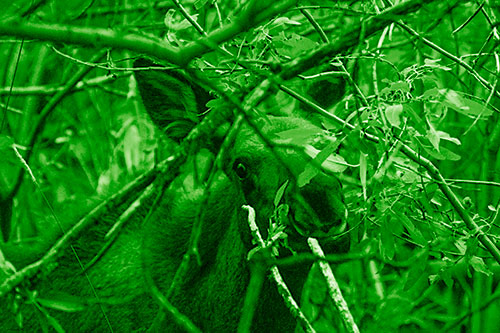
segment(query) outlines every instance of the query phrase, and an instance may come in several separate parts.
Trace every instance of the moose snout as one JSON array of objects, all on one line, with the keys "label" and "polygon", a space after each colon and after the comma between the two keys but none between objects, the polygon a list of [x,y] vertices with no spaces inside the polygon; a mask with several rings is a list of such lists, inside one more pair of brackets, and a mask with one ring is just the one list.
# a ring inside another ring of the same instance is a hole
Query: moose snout
[{"label": "moose snout", "polygon": [[309,236],[321,238],[338,236],[345,231],[347,227],[345,208],[339,182],[335,178],[319,175],[307,184],[301,187],[294,195],[294,203],[291,209],[293,224],[297,232],[303,236]]}]

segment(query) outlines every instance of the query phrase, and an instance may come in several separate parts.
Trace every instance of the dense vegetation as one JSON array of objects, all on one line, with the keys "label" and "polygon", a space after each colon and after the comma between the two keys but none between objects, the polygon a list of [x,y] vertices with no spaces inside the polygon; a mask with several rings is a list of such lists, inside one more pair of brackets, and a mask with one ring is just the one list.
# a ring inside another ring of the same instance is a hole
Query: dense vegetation
[{"label": "dense vegetation", "polygon": [[[498,281],[500,253],[496,243],[500,219],[500,127],[498,80],[500,76],[498,1],[285,1],[148,1],[39,1],[2,2],[0,29],[0,109],[0,225],[4,241],[27,244],[35,256],[60,233],[133,180],[151,170],[174,152],[177,144],[162,137],[145,113],[137,91],[133,61],[144,54],[163,66],[202,72],[205,78],[200,84],[213,91],[214,98],[206,105],[208,110],[234,110],[235,115],[247,111],[251,117],[264,117],[269,114],[292,113],[324,127],[322,139],[328,143],[296,181],[300,183],[314,176],[318,165],[328,161],[342,183],[348,213],[350,252],[327,256],[354,321],[362,331],[493,331],[499,326],[500,310]],[[322,276],[311,274],[303,294],[302,310],[317,331],[331,331],[336,313],[334,303],[326,298]],[[9,292],[9,302],[14,304],[12,287],[34,277],[25,273],[13,284],[0,284],[0,296]],[[301,146],[308,129],[286,133],[287,144]],[[38,303],[39,309],[50,308],[75,311],[67,302],[52,300]],[[278,267],[316,259],[302,251],[297,257],[278,263]],[[0,256],[0,283],[14,271]],[[32,274],[50,270],[50,257]],[[180,129],[190,128],[182,118]],[[51,328],[59,325],[49,319]]]}]

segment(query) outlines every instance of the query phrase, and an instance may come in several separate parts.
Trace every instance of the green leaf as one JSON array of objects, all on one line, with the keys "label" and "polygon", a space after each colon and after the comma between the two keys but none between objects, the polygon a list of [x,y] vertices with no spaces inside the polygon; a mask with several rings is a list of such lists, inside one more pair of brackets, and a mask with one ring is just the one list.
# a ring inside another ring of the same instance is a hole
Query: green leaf
[{"label": "green leaf", "polygon": [[438,134],[432,125],[433,124],[429,124],[429,128],[427,131],[426,137],[429,141],[433,147],[437,152],[439,152],[439,148],[440,138]]},{"label": "green leaf", "polygon": [[196,10],[198,10],[205,6],[209,1],[210,0],[197,0],[194,2],[194,6]]},{"label": "green leaf", "polygon": [[[192,25],[187,19],[178,20],[176,15],[176,10],[171,8],[167,12],[164,17],[164,23],[167,28],[172,31],[179,31],[187,29],[193,26]],[[193,14],[195,15],[190,15],[193,20],[196,21],[199,15],[197,14]]]},{"label": "green leaf", "polygon": [[445,105],[454,110],[458,112],[467,116],[474,117],[487,117],[492,115],[493,111],[482,104],[478,103],[465,97],[463,93],[459,92],[449,89],[440,89],[439,93],[444,100],[442,101]]},{"label": "green leaf", "polygon": [[360,152],[360,181],[362,186],[363,192],[363,196],[366,200],[366,182],[367,176],[366,178],[367,172],[367,154]]},{"label": "green leaf", "polygon": [[85,302],[81,299],[75,297],[70,300],[54,299],[49,299],[37,298],[36,301],[41,305],[45,307],[65,312],[77,312],[82,311],[86,309]]},{"label": "green leaf", "polygon": [[338,155],[331,155],[337,150],[340,140],[330,141],[330,142],[323,150],[319,151],[311,146],[306,146],[306,152],[308,155],[314,157],[312,161],[306,164],[304,171],[298,176],[297,183],[298,187],[302,187],[309,183],[311,179],[315,177],[321,170],[317,167],[318,164],[330,171],[336,172],[340,172],[344,171],[347,167],[345,165],[336,163],[341,161],[345,162],[341,156],[335,162],[334,157]]},{"label": "green leaf", "polygon": [[461,145],[461,143],[459,139],[451,137],[449,133],[441,131],[436,131],[437,134],[441,140],[445,140],[453,143],[457,145]]},{"label": "green leaf", "polygon": [[269,29],[273,29],[284,25],[292,25],[296,26],[301,25],[301,23],[297,21],[291,20],[290,18],[286,17],[278,17],[269,25]]},{"label": "green leaf", "polygon": [[[349,165],[342,156],[338,155],[328,155],[326,159],[321,163],[321,167],[326,170],[331,172],[338,173],[345,171]],[[321,151],[309,145],[305,147],[305,153],[314,159]],[[318,163],[319,161],[322,159],[318,159]]]},{"label": "green leaf", "polygon": [[436,151],[440,152],[440,142],[441,140],[445,140],[453,143],[457,145],[461,145],[461,143],[459,139],[451,137],[447,132],[435,130],[431,123],[430,125],[429,123],[429,129],[426,136]]},{"label": "green leaf", "polygon": [[398,81],[394,82],[389,82],[389,85],[381,90],[380,93],[385,99],[393,101],[399,100],[406,99],[405,96],[407,96],[411,89],[409,83],[405,81]]},{"label": "green leaf", "polygon": [[441,65],[438,63],[442,60],[440,59],[433,59],[425,58],[424,61],[426,67],[436,68],[447,71],[451,71],[452,69],[449,67]]},{"label": "green leaf", "polygon": [[286,180],[284,184],[279,188],[276,194],[274,201],[274,207],[278,207],[279,203],[280,203],[286,189],[288,185],[288,180]]},{"label": "green leaf", "polygon": [[[413,127],[417,132],[421,133],[425,133],[427,129],[427,124],[413,108],[410,104],[404,104],[403,109],[404,107],[405,117],[406,115],[409,119],[409,123],[411,123]],[[416,105],[416,109],[418,110],[419,105]]]},{"label": "green leaf", "polygon": [[424,92],[421,97],[426,100],[433,99],[437,99],[438,97],[439,99],[440,93],[438,88],[431,88],[433,89],[429,89]]},{"label": "green leaf", "polygon": [[44,22],[56,22],[61,23],[61,22],[73,20],[78,18],[88,10],[93,4],[95,0],[76,0],[74,1],[50,1],[50,5],[45,6],[41,6],[37,12],[40,17],[43,17]]},{"label": "green leaf", "polygon": [[279,138],[278,143],[287,143],[292,145],[303,146],[309,143],[312,138],[323,131],[319,127],[306,126],[299,126],[299,127],[292,129],[276,133]]},{"label": "green leaf", "polygon": [[15,17],[19,17],[20,15],[28,10],[32,4],[32,0],[17,0],[15,1],[0,1],[0,17],[4,21],[11,19]]},{"label": "green leaf", "polygon": [[425,255],[420,255],[412,264],[408,272],[407,281],[406,281],[404,286],[404,290],[408,290],[424,277],[424,276],[427,277],[426,271],[427,267],[427,263],[428,257]]},{"label": "green leaf", "polygon": [[444,147],[440,147],[439,151],[433,150],[430,146],[422,145],[422,146],[427,153],[434,158],[440,160],[444,160],[457,161],[461,159],[461,156]]},{"label": "green leaf", "polygon": [[475,256],[473,256],[469,261],[473,269],[477,272],[483,273],[484,274],[488,276],[490,276],[493,274],[486,264],[482,258]]},{"label": "green leaf", "polygon": [[[440,145],[441,135],[439,131],[434,131],[434,133],[430,129],[425,137],[420,136],[416,136],[413,138],[425,151],[428,154],[432,157],[439,160],[446,160],[457,161],[461,159],[461,156],[453,152],[447,148]],[[457,142],[461,142],[456,139],[450,137],[447,141]],[[440,132],[444,134],[446,138],[446,133],[442,132]]]},{"label": "green leaf", "polygon": [[427,243],[427,242],[421,232],[414,224],[404,213],[401,213],[396,216],[395,217],[399,219],[399,220],[404,226],[406,228],[412,239],[416,243],[423,246]]},{"label": "green leaf", "polygon": [[392,229],[389,222],[389,216],[385,216],[384,222],[382,224],[380,228],[380,237],[379,246],[380,252],[385,259],[391,260],[394,258],[395,252],[394,236],[392,233]]},{"label": "green leaf", "polygon": [[400,116],[403,110],[403,106],[401,104],[398,104],[394,105],[388,105],[385,110],[385,115],[390,124],[395,127],[400,128],[401,122]]},{"label": "green leaf", "polygon": [[293,33],[289,36],[285,36],[283,33],[273,39],[273,45],[278,53],[281,55],[293,58],[301,54],[306,51],[309,51],[317,46],[318,44],[310,39]]},{"label": "green leaf", "polygon": [[51,316],[47,313],[45,313],[46,318],[49,324],[53,327],[55,331],[59,333],[63,333],[66,332],[62,326],[57,320],[57,319]]}]

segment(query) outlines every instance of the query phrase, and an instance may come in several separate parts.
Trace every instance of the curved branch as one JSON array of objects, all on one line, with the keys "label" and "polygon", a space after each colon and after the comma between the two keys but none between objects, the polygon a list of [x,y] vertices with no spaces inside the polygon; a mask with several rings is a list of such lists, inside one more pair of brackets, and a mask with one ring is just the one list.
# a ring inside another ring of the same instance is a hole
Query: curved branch
[{"label": "curved branch", "polygon": [[296,0],[284,0],[263,8],[259,13],[253,14],[254,6],[249,6],[230,22],[222,28],[214,31],[207,36],[180,48],[174,47],[167,44],[159,38],[147,37],[109,29],[52,24],[22,22],[13,20],[0,22],[0,35],[8,35],[16,37],[66,43],[96,47],[111,47],[119,49],[125,49],[159,58],[184,68],[191,60],[212,50],[219,44],[256,25],[261,22],[269,19],[295,5]]}]

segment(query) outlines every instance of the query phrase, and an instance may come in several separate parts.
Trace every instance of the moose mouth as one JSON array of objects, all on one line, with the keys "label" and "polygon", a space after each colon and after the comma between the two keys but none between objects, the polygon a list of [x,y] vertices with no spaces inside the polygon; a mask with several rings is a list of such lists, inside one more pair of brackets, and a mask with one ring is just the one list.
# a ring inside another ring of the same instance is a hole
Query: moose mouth
[{"label": "moose mouth", "polygon": [[346,230],[347,225],[345,213],[345,206],[342,200],[336,195],[332,195],[328,188],[320,187],[316,183],[312,182],[292,194],[287,200],[292,202],[289,214],[290,223],[300,235],[308,237],[316,237],[320,238],[333,237],[342,233]]},{"label": "moose mouth", "polygon": [[339,217],[339,214],[333,213],[328,213],[323,209],[321,214],[306,212],[299,206],[289,207],[286,205],[281,205],[286,207],[287,215],[283,219],[284,213],[280,219],[279,213],[274,216],[279,218],[278,223],[285,226],[284,232],[287,236],[288,242],[296,252],[309,251],[304,238],[312,237],[317,238],[323,246],[326,246],[328,250],[338,253],[343,253],[348,252],[350,240],[347,235],[348,229],[347,219]]},{"label": "moose mouth", "polygon": [[299,234],[304,237],[329,238],[336,238],[342,236],[347,228],[347,223],[345,219],[339,217],[336,212],[326,212],[323,209],[319,215],[316,211],[311,212],[309,208],[305,210],[300,207],[297,209],[291,209],[289,219],[289,223],[295,230]]}]

